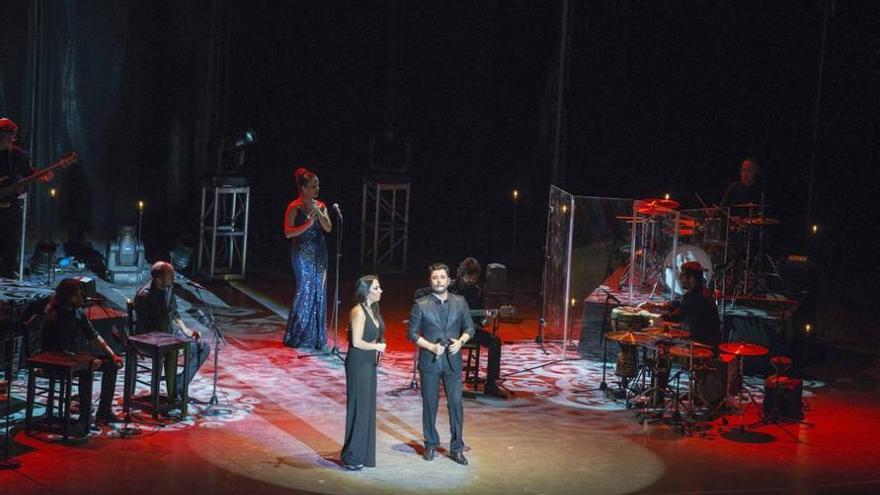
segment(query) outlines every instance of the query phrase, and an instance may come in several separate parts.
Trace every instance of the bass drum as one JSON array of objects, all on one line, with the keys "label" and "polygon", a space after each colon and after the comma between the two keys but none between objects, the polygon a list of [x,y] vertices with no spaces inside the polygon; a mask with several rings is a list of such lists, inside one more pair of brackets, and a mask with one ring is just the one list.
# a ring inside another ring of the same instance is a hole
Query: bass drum
[{"label": "bass drum", "polygon": [[664,261],[664,272],[663,281],[666,287],[672,289],[676,295],[683,295],[684,291],[678,280],[681,265],[687,262],[694,261],[699,262],[704,269],[704,280],[707,285],[712,280],[714,273],[711,259],[707,253],[700,247],[688,244],[679,244],[676,251],[671,251],[666,257]]}]

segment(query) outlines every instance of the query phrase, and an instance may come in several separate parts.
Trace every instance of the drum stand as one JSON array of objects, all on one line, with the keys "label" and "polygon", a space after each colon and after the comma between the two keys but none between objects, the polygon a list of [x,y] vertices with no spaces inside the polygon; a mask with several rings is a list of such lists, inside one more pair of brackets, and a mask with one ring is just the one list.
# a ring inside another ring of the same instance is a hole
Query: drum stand
[{"label": "drum stand", "polygon": [[[647,409],[651,409],[654,416],[650,422],[652,423],[662,420],[665,404],[661,404],[661,393],[670,390],[668,377],[664,382],[660,379],[665,375],[668,376],[671,368],[671,364],[667,352],[659,349],[654,366],[652,370],[651,382],[652,386],[639,394],[633,399],[633,402],[644,404],[641,411],[637,413],[640,424],[644,424],[649,414]],[[665,361],[666,368],[662,367]]]},{"label": "drum stand", "polygon": [[[738,418],[738,425],[735,429],[740,433],[744,433],[746,425],[744,423],[744,414],[749,405],[755,405],[756,403],[752,394],[744,380],[743,369],[744,356],[736,356],[737,362],[737,371],[732,383],[728,383],[728,389],[726,397],[716,408],[717,413],[723,412],[725,407],[728,407],[734,411]],[[730,422],[722,415],[722,423],[726,425]],[[763,420],[761,410],[756,408],[760,419]],[[743,395],[747,397],[743,401]]]}]

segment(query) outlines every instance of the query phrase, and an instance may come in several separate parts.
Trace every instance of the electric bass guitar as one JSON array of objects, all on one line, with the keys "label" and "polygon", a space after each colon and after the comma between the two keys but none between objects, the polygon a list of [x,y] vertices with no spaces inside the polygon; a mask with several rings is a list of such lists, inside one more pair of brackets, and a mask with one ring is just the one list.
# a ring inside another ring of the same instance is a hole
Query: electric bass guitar
[{"label": "electric bass guitar", "polygon": [[[21,189],[25,185],[58,168],[65,168],[76,162],[78,158],[78,154],[75,150],[65,154],[54,163],[42,169],[37,170],[30,174],[10,184],[6,185],[0,186],[0,208],[9,207],[12,203],[13,198]],[[0,178],[0,185],[9,178],[7,175]]]}]

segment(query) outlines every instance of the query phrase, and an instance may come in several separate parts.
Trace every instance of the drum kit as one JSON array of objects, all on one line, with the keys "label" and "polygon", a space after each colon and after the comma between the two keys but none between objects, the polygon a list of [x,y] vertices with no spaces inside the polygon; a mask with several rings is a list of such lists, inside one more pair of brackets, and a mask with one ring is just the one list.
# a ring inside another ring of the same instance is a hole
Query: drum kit
[{"label": "drum kit", "polygon": [[683,295],[683,290],[677,282],[678,271],[683,263],[696,260],[706,269],[705,282],[708,287],[718,289],[725,294],[731,289],[734,296],[749,296],[767,289],[767,275],[778,276],[778,270],[770,257],[765,254],[765,229],[781,224],[780,220],[763,215],[766,205],[751,202],[733,205],[729,208],[709,207],[705,205],[703,209],[680,212],[678,202],[671,199],[649,198],[634,201],[634,215],[616,217],[633,225],[632,260],[629,274],[622,281],[631,279],[636,283],[651,289],[649,298],[653,297],[661,282],[673,297]]},{"label": "drum kit", "polygon": [[[619,343],[614,374],[620,378],[619,398],[625,399],[627,407],[637,407],[640,423],[650,420],[661,420],[668,416],[686,433],[690,433],[690,427],[701,418],[714,418],[725,410],[735,412],[739,417],[741,426],[744,410],[753,400],[742,379],[744,358],[768,354],[768,348],[758,345],[744,342],[719,344],[720,360],[715,360],[715,348],[691,340],[690,333],[675,323],[662,321],[658,315],[639,308],[620,306],[611,311],[611,331],[604,334],[606,340]],[[687,376],[687,391],[682,391],[682,376]],[[721,367],[730,362],[730,375]]]}]

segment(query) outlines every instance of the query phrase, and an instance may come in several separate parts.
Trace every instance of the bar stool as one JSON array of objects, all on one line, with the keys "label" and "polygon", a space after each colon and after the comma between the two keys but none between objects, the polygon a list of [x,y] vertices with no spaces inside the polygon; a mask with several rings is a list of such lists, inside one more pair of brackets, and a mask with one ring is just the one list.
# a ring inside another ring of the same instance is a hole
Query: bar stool
[{"label": "bar stool", "polygon": [[[179,408],[184,418],[187,414],[188,394],[188,386],[184,386],[182,397],[174,400],[174,391],[167,391],[168,395],[162,396],[160,390],[162,363],[166,352],[182,350],[184,355],[184,370],[188,365],[191,357],[189,351],[189,339],[174,335],[158,332],[136,335],[132,335],[127,338],[128,349],[126,353],[125,382],[123,401],[123,406],[126,417],[129,418],[132,407],[150,411],[154,419],[158,419],[158,415]],[[151,387],[148,395],[134,396],[138,383]],[[142,372],[149,372],[151,376],[149,382],[137,379]],[[140,364],[139,357],[143,357],[151,362],[149,367]]]},{"label": "bar stool", "polygon": [[[92,364],[96,358],[90,354],[82,353],[74,354],[58,351],[40,353],[27,359],[28,379],[26,401],[25,430],[26,435],[35,430],[61,434],[64,442],[68,442],[72,434],[83,438],[88,434],[91,418],[91,403],[93,372]],[[76,377],[77,383],[78,406],[80,418],[76,430],[72,429],[71,414],[74,381]],[[46,407],[45,417],[34,419],[33,411],[39,389],[41,396],[46,396],[46,403],[38,403]],[[48,379],[48,387],[37,386],[37,377]],[[56,406],[58,415],[55,415]]]},{"label": "bar stool", "polygon": [[480,380],[479,376],[480,366],[480,345],[476,342],[471,340],[462,345],[462,350],[467,351],[462,369],[464,373],[464,383],[470,385],[472,391],[478,391]]}]

